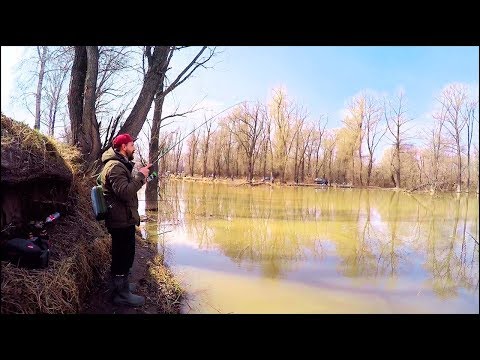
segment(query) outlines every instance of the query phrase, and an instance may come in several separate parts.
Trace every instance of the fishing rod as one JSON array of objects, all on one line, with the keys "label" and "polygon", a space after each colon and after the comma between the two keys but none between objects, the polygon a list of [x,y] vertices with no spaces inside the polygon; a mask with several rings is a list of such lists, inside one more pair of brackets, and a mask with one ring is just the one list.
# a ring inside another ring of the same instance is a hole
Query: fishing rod
[{"label": "fishing rod", "polygon": [[[160,153],[154,161],[152,161],[152,164],[156,162],[161,158],[164,156],[176,146],[201,127],[217,116],[230,109],[238,105],[247,102],[251,102],[249,101],[241,101],[221,111],[208,119],[195,128],[190,132],[166,150]],[[144,162],[142,158],[142,162]],[[145,162],[144,165],[146,165]]]}]

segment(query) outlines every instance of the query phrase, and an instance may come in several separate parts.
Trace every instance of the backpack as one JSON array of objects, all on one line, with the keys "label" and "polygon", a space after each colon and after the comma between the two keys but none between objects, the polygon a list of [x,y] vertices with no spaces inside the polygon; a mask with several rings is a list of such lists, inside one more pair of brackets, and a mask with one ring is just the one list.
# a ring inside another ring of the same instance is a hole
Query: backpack
[{"label": "backpack", "polygon": [[96,179],[97,185],[93,186],[91,190],[91,196],[92,204],[94,215],[96,220],[100,221],[105,219],[108,209],[104,196],[103,191],[103,187],[101,183],[101,173]]},{"label": "backpack", "polygon": [[24,267],[32,269],[47,268],[49,263],[49,248],[48,241],[42,239],[38,237],[35,237],[31,239],[15,238],[8,241],[2,249],[2,259],[10,262],[20,267]]}]

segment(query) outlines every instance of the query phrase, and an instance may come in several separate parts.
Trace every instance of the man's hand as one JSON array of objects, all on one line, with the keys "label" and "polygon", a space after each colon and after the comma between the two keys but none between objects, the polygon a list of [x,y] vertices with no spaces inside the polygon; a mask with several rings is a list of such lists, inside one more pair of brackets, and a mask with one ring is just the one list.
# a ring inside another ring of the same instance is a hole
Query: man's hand
[{"label": "man's hand", "polygon": [[143,175],[144,173],[145,178],[148,177],[149,173],[149,169],[152,165],[151,163],[147,165],[146,166],[139,169],[139,173],[140,171]]}]

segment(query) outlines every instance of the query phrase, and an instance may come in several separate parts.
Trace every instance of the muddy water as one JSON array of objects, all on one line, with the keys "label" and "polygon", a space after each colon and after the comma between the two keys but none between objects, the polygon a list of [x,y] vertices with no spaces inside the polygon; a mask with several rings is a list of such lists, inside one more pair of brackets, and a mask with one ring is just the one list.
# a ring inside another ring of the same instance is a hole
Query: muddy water
[{"label": "muddy water", "polygon": [[167,184],[159,213],[147,213],[158,221],[144,223],[149,240],[158,241],[158,248],[189,294],[183,306],[183,313],[479,313],[479,248],[475,240],[479,238],[478,197],[472,196],[411,194],[382,190],[338,189],[319,189],[303,187],[236,187],[223,184],[207,184],[171,181]]}]

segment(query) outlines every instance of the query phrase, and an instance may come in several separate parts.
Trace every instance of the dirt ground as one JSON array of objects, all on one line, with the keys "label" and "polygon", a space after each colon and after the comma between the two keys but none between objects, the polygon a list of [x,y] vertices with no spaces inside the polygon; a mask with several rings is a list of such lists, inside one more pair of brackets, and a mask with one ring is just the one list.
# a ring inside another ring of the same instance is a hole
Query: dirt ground
[{"label": "dirt ground", "polygon": [[148,286],[148,261],[155,257],[156,251],[153,247],[140,237],[136,235],[136,249],[135,258],[130,277],[130,282],[135,284],[137,288],[134,293],[145,297],[145,305],[141,307],[136,308],[125,306],[114,305],[111,300],[111,294],[109,278],[109,271],[106,271],[106,274],[97,287],[93,289],[90,295],[86,301],[84,307],[80,312],[86,314],[159,314],[164,313],[160,307],[154,302],[155,294],[151,286]]}]

